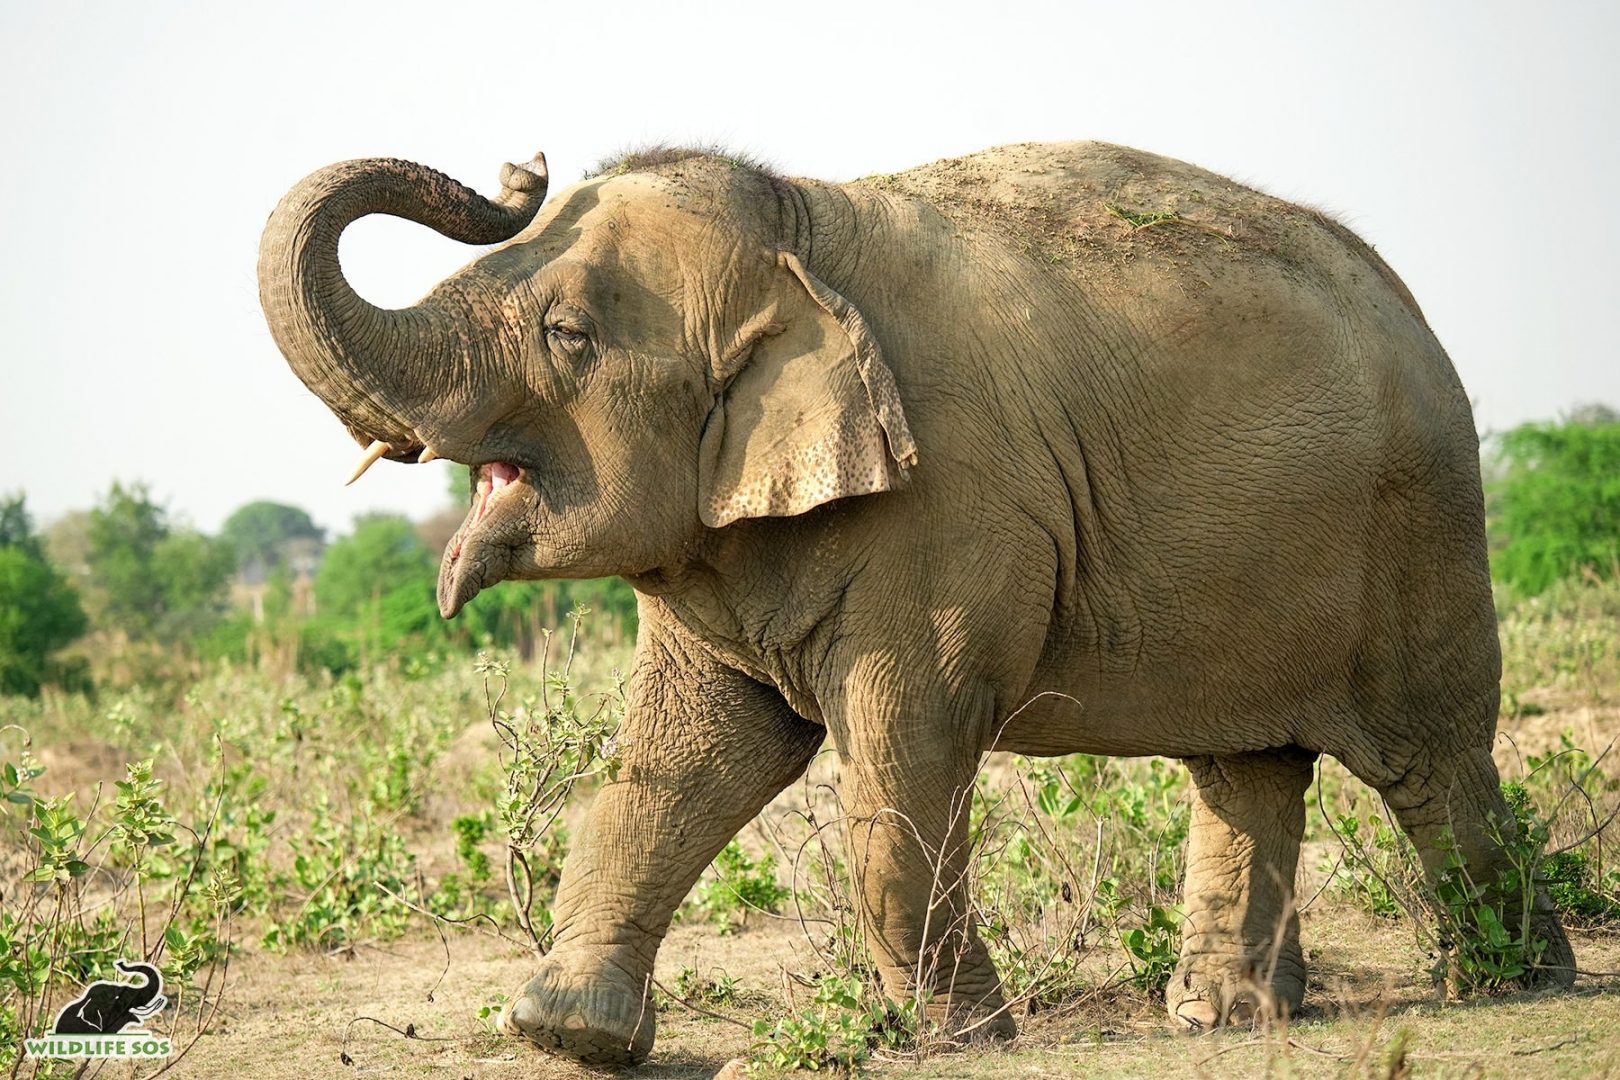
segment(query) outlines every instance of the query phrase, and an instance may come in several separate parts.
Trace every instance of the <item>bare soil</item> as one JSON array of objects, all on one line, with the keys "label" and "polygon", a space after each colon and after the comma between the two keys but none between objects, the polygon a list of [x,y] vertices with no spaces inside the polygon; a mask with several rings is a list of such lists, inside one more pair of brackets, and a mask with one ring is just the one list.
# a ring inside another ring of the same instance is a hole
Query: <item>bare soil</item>
[{"label": "bare soil", "polygon": [[[1022,1020],[1017,1042],[910,1061],[874,1062],[872,1070],[893,1077],[1386,1075],[1392,1050],[1402,1045],[1415,1076],[1620,1076],[1620,975],[1584,976],[1573,993],[1534,993],[1460,1003],[1440,1002],[1428,982],[1410,931],[1341,906],[1306,910],[1302,928],[1314,970],[1305,1008],[1285,1032],[1236,1030],[1195,1037],[1172,1032],[1159,1008],[1125,993],[1106,995]],[[198,1040],[173,1075],[264,1080],[351,1075],[475,1077],[585,1077],[597,1074],[485,1030],[478,1007],[520,986],[532,962],[526,952],[490,936],[464,933],[442,944],[434,934],[336,956],[254,954],[233,968],[230,993],[218,1027]],[[722,938],[703,925],[677,925],[661,953],[658,980],[668,987],[683,965],[721,969],[741,980],[746,992],[737,1006],[713,1010],[735,1022],[699,1015],[671,1002],[659,1005],[659,1041],[651,1061],[625,1076],[707,1078],[749,1049],[751,1021],[783,1007],[785,971],[809,965],[809,951],[797,926],[771,921]],[[1620,973],[1620,936],[1576,933],[1575,946],[1584,969]]]},{"label": "bare soil", "polygon": [[[1437,997],[1410,923],[1380,921],[1330,893],[1314,895],[1311,876],[1323,853],[1308,850],[1302,862],[1302,934],[1312,975],[1304,1008],[1287,1026],[1190,1036],[1172,1030],[1160,1005],[1106,978],[1122,961],[1110,943],[1095,945],[1084,961],[1101,990],[1058,1008],[1022,1017],[1016,1042],[909,1060],[874,1060],[867,1069],[884,1076],[995,1078],[1061,1076],[1153,1077],[1209,1076],[1620,1077],[1620,932],[1571,932],[1582,976],[1573,992],[1531,993],[1451,1003]],[[174,1076],[266,1080],[370,1075],[469,1078],[601,1076],[494,1032],[478,1011],[519,990],[535,963],[529,951],[489,933],[449,930],[443,938],[424,918],[405,939],[331,954],[278,954],[250,947],[233,962],[219,1019],[169,1070]],[[650,1062],[625,1074],[634,1077],[712,1077],[750,1049],[752,1022],[805,1004],[807,995],[789,973],[817,971],[817,958],[797,921],[754,917],[740,932],[724,936],[706,922],[677,923],[661,951],[657,979],[670,988],[683,967],[728,973],[744,987],[739,1002],[702,1014],[659,996],[658,1042]],[[1537,698],[1546,712],[1504,719],[1497,757],[1507,779],[1523,774],[1525,757],[1556,749],[1565,730],[1596,755],[1620,732],[1620,708],[1548,697]],[[109,763],[74,752],[51,762],[54,782],[73,784],[76,769],[105,772]],[[470,732],[446,756],[458,768],[492,752],[485,731]],[[109,1065],[105,1076],[131,1075],[126,1065]],[[175,1031],[177,1046],[188,1041],[183,1023]]]}]

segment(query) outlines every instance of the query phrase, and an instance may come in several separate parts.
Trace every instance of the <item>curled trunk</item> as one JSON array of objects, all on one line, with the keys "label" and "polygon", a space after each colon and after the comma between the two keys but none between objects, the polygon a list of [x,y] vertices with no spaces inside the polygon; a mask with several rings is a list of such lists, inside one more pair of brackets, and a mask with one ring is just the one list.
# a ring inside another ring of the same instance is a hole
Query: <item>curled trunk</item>
[{"label": "curled trunk", "polygon": [[140,962],[128,963],[121,960],[115,962],[115,966],[125,973],[137,975],[145,980],[144,985],[138,988],[144,995],[133,1000],[131,1008],[141,1008],[156,999],[160,992],[161,976],[154,966]]},{"label": "curled trunk", "polygon": [[258,270],[261,301],[275,340],[299,378],[362,438],[381,438],[399,451],[415,443],[414,429],[408,420],[445,393],[445,381],[463,351],[456,322],[436,295],[404,310],[382,310],[360,297],[343,276],[338,255],[340,234],[355,219],[374,213],[392,214],[431,227],[445,236],[470,244],[493,244],[512,238],[532,220],[544,197],[547,184],[544,160],[538,156],[529,165],[502,168],[502,194],[491,200],[429,168],[399,159],[375,158],[336,163],[309,175],[291,190],[271,214],[262,237]]}]

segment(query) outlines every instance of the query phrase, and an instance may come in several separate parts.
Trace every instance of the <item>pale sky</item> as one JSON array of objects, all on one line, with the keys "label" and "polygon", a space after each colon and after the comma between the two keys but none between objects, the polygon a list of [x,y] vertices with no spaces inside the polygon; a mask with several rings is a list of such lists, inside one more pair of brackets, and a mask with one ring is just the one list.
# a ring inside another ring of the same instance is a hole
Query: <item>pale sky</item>
[{"label": "pale sky", "polygon": [[[92,504],[114,479],[143,480],[182,517],[211,532],[236,506],[261,497],[299,505],[337,532],[359,511],[395,508],[419,517],[444,505],[444,472],[383,462],[352,489],[340,486],[358,450],[273,347],[256,299],[255,248],[268,211],[299,177],[336,159],[380,155],[414,158],[492,194],[500,162],[546,152],[556,192],[602,155],[643,140],[718,140],[769,160],[786,173],[842,180],[1020,140],[1099,138],[1179,157],[1334,213],[1377,247],[1413,290],[1476,402],[1482,430],[1554,416],[1584,400],[1620,405],[1620,318],[1616,318],[1620,172],[1620,5],[1609,3],[927,3],[420,3],[413,0],[295,3],[0,0],[0,325],[0,493],[24,489],[38,522]],[[346,234],[342,256],[361,293],[386,306],[405,305],[476,252],[394,219],[366,219]]]}]

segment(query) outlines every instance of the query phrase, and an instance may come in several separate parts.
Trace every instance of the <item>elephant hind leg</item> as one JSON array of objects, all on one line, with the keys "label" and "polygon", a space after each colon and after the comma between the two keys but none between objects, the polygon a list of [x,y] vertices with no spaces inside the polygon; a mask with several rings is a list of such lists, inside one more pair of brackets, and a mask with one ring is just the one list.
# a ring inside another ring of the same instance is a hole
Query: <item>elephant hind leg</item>
[{"label": "elephant hind leg", "polygon": [[1165,993],[1171,1016],[1188,1027],[1201,1028],[1251,1020],[1259,1009],[1298,1010],[1305,990],[1305,974],[1293,894],[1305,816],[1304,795],[1311,781],[1316,754],[1295,746],[1260,752],[1186,759],[1196,786],[1189,836],[1182,955]]},{"label": "elephant hind leg", "polygon": [[[1498,771],[1487,748],[1476,748],[1429,756],[1424,767],[1409,770],[1399,779],[1376,786],[1415,845],[1431,882],[1444,871],[1448,851],[1461,855],[1469,878],[1490,892],[1503,874],[1516,869],[1501,843],[1517,839],[1517,823],[1501,791]],[[1547,943],[1538,965],[1527,980],[1533,984],[1570,985],[1576,976],[1573,952],[1544,887],[1537,886],[1529,902],[1533,933]],[[1514,932],[1522,923],[1524,904],[1523,894],[1495,896],[1502,910],[1504,924]]]}]

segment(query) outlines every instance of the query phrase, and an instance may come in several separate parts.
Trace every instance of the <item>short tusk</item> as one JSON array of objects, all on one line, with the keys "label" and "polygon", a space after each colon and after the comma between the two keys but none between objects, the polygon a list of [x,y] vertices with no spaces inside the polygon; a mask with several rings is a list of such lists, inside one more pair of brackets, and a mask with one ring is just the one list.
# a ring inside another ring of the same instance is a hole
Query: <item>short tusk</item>
[{"label": "short tusk", "polygon": [[392,449],[390,444],[379,440],[374,440],[364,453],[346,482],[345,486],[351,485],[357,480],[380,458],[386,454]]},{"label": "short tusk", "polygon": [[427,463],[437,459],[438,455],[429,447],[424,446],[424,448],[420,453],[417,460],[417,464]]}]

